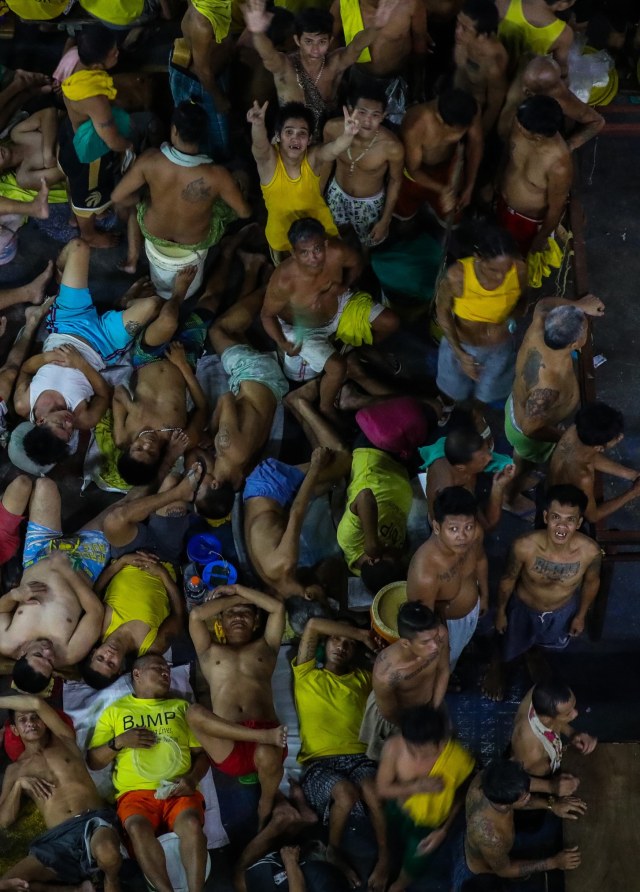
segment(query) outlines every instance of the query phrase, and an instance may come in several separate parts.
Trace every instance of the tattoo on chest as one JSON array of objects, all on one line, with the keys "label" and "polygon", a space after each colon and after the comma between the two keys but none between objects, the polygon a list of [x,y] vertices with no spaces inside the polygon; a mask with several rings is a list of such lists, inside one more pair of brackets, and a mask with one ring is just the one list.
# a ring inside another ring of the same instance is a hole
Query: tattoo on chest
[{"label": "tattoo on chest", "polygon": [[544,366],[540,352],[534,348],[530,349],[526,357],[522,372],[525,385],[529,391],[539,382],[539,376],[540,368]]},{"label": "tattoo on chest", "polygon": [[434,663],[438,659],[438,655],[430,660],[420,665],[415,669],[409,672],[403,672],[399,670],[393,671],[390,675],[390,680],[392,684],[397,684],[409,681],[413,679]]},{"label": "tattoo on chest", "polygon": [[211,187],[205,184],[204,178],[200,177],[187,185],[181,192],[181,196],[186,202],[195,203],[211,200]]},{"label": "tattoo on chest", "polygon": [[462,567],[466,559],[466,555],[461,556],[463,557],[458,558],[454,564],[448,569],[437,575],[437,579],[441,582],[446,582],[450,581],[459,575]]},{"label": "tattoo on chest", "polygon": [[215,446],[218,451],[224,450],[228,448],[231,442],[231,438],[228,429],[226,425],[221,425],[215,438]]},{"label": "tattoo on chest", "polygon": [[580,562],[565,563],[561,563],[550,561],[540,557],[536,557],[532,570],[550,581],[561,581],[570,579],[577,575],[580,569]]}]

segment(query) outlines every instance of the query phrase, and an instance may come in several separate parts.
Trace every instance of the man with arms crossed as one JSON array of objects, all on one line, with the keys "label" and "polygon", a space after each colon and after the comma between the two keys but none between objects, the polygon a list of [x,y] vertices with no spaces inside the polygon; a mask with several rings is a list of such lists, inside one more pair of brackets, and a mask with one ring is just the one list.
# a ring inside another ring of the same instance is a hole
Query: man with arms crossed
[{"label": "man with arms crossed", "polygon": [[25,749],[18,759],[6,768],[0,801],[0,828],[8,828],[18,819],[23,793],[35,802],[48,830],[32,841],[28,855],[6,873],[4,879],[18,878],[29,883],[31,889],[57,888],[54,884],[63,883],[67,888],[77,886],[84,889],[86,881],[99,870],[104,871],[104,892],[118,892],[121,859],[115,812],[101,798],[88,771],[83,754],[76,744],[74,731],[51,706],[39,697],[21,694],[0,697],[0,708],[8,709],[12,731],[19,737]]},{"label": "man with arms crossed", "polygon": [[448,487],[439,493],[434,504],[433,534],[415,553],[410,563],[407,582],[407,597],[409,601],[420,601],[436,612],[446,624],[449,636],[450,668],[453,673],[461,652],[472,638],[480,615],[488,610],[488,563],[483,544],[483,530],[477,519],[478,508],[475,497],[462,487]]},{"label": "man with arms crossed", "polygon": [[[546,529],[533,531],[520,537],[513,543],[499,587],[495,625],[497,633],[504,635],[502,663],[509,663],[535,646],[556,650],[565,648],[572,638],[583,633],[587,613],[599,590],[602,557],[600,548],[593,540],[579,532],[587,502],[585,494],[570,483],[551,487],[546,494],[544,517]],[[503,667],[494,659],[485,682],[485,693],[492,699],[502,700],[504,681]]]},{"label": "man with arms crossed", "polygon": [[420,602],[403,603],[399,609],[397,623],[399,640],[381,651],[375,661],[373,673],[373,689],[368,699],[360,731],[360,740],[367,745],[367,756],[378,762],[385,740],[398,731],[400,715],[407,708],[427,704],[437,708],[442,705],[449,681],[449,646],[447,629],[431,609]]}]

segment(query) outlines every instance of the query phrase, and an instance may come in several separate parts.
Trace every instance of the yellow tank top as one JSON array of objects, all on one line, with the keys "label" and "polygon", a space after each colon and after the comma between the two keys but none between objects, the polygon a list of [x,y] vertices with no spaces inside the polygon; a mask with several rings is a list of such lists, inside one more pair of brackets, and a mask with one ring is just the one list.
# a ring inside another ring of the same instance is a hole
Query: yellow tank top
[{"label": "yellow tank top", "polygon": [[47,21],[62,15],[68,4],[68,0],[7,0],[7,5],[11,11],[15,13],[18,17],[26,21]]},{"label": "yellow tank top", "polygon": [[80,6],[94,17],[108,24],[120,26],[130,25],[142,15],[144,0],[79,0]]},{"label": "yellow tank top", "polygon": [[268,215],[265,233],[270,247],[276,251],[291,251],[287,234],[291,225],[295,220],[307,217],[315,218],[323,225],[328,235],[337,236],[338,232],[329,209],[320,192],[319,179],[310,166],[306,154],[302,162],[300,174],[296,179],[289,178],[278,148],[276,148],[277,156],[276,169],[270,183],[261,186],[263,196]]},{"label": "yellow tank top", "polygon": [[475,762],[474,758],[456,741],[449,740],[430,772],[429,776],[442,778],[444,789],[438,793],[423,793],[411,795],[403,804],[402,808],[411,818],[416,825],[432,828],[437,828],[447,819],[451,811],[457,789],[472,772]]},{"label": "yellow tank top", "polygon": [[545,26],[535,26],[528,22],[523,13],[522,6],[522,0],[511,0],[504,18],[499,24],[498,35],[507,49],[512,62],[516,62],[523,53],[530,52],[540,55],[546,55],[568,25],[559,19]]},{"label": "yellow tank top", "polygon": [[502,284],[494,290],[487,290],[483,288],[477,278],[474,266],[474,257],[470,257],[459,260],[464,269],[463,286],[463,294],[453,300],[453,311],[456,316],[462,319],[474,322],[500,324],[507,319],[518,302],[521,295],[521,291],[515,262],[510,268]]},{"label": "yellow tank top", "polygon": [[[105,605],[111,606],[112,614],[110,624],[103,636],[103,640],[125,623],[132,621],[141,621],[150,627],[137,653],[141,656],[146,653],[154,642],[161,624],[169,615],[170,611],[168,595],[162,582],[159,578],[139,568],[132,566],[124,566],[113,578],[107,588],[104,599]],[[170,564],[163,564],[173,577],[173,570]]]}]

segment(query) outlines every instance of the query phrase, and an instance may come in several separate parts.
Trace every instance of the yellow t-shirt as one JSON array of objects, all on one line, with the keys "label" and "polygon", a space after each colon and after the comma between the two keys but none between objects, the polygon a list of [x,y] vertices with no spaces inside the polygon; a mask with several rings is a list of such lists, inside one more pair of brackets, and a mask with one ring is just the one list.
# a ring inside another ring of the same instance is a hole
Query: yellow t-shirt
[{"label": "yellow t-shirt", "polygon": [[99,718],[89,745],[89,749],[104,745],[112,738],[136,727],[143,727],[156,733],[158,740],[155,746],[148,749],[126,748],[118,753],[115,760],[112,779],[117,798],[127,792],[138,790],[156,790],[162,780],[172,780],[186,774],[191,769],[191,748],[201,748],[200,744],[191,731],[185,717],[189,705],[186,700],[177,698],[157,699],[139,698],[132,694],[119,699],[106,708]]},{"label": "yellow t-shirt", "polygon": [[80,6],[94,17],[108,24],[120,26],[130,25],[142,15],[144,6],[144,0],[79,0]]},{"label": "yellow t-shirt", "polygon": [[456,741],[450,740],[436,761],[428,776],[441,777],[445,787],[440,793],[421,793],[410,796],[401,806],[417,825],[434,828],[440,826],[449,816],[454,800],[456,791],[472,772],[475,764],[474,758]]},{"label": "yellow t-shirt", "polygon": [[359,741],[359,732],[367,699],[372,687],[371,673],[360,668],[341,676],[316,667],[315,658],[300,665],[293,661],[294,694],[299,720],[301,745],[298,761],[303,763],[311,759],[328,756],[360,754],[366,752],[366,745]]},{"label": "yellow t-shirt", "polygon": [[455,297],[453,303],[453,311],[456,316],[464,320],[492,324],[500,324],[507,320],[520,299],[521,291],[517,269],[515,262],[510,268],[500,286],[492,290],[487,290],[480,284],[475,271],[475,261],[473,257],[460,259],[463,270],[463,294],[459,297]]},{"label": "yellow t-shirt", "polygon": [[407,519],[412,505],[413,495],[408,475],[404,467],[383,451],[371,448],[358,448],[353,451],[351,478],[347,493],[346,509],[337,529],[337,539],[351,571],[359,576],[360,572],[354,563],[364,554],[364,535],[360,519],[352,512],[350,506],[362,489],[372,489],[378,505],[378,536],[384,547],[401,549],[405,543]]},{"label": "yellow t-shirt", "polygon": [[26,21],[47,21],[58,17],[63,14],[68,4],[68,0],[7,0],[7,5],[9,9],[22,19]]},{"label": "yellow t-shirt", "polygon": [[539,55],[548,54],[568,24],[559,19],[545,26],[535,26],[526,19],[522,7],[522,0],[511,0],[505,15],[498,28],[498,36],[507,49],[512,64],[516,64],[524,53],[533,53]]},{"label": "yellow t-shirt", "polygon": [[[127,564],[111,579],[105,594],[104,603],[112,609],[111,621],[103,637],[103,641],[113,632],[126,622],[140,620],[149,626],[149,630],[138,651],[138,655],[144,655],[154,642],[160,626],[170,613],[169,600],[164,584],[160,578],[140,568]],[[175,574],[170,564],[163,564],[168,570],[175,580]],[[135,591],[135,599],[131,596]]]}]

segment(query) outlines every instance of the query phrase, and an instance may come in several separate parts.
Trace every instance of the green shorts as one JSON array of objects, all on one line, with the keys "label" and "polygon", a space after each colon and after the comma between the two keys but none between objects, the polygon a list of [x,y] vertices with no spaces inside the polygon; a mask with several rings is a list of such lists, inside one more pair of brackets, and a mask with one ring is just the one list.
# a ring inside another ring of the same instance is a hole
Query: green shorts
[{"label": "green shorts", "polygon": [[385,813],[389,830],[392,837],[402,851],[402,870],[412,879],[420,876],[426,872],[427,867],[432,855],[422,855],[417,852],[417,847],[421,841],[437,828],[416,824],[412,819],[393,799],[385,803]]},{"label": "green shorts", "polygon": [[537,464],[546,463],[555,449],[556,442],[551,442],[532,439],[521,432],[515,425],[513,414],[513,398],[510,394],[505,407],[505,435],[514,450],[514,454],[524,460]]}]

